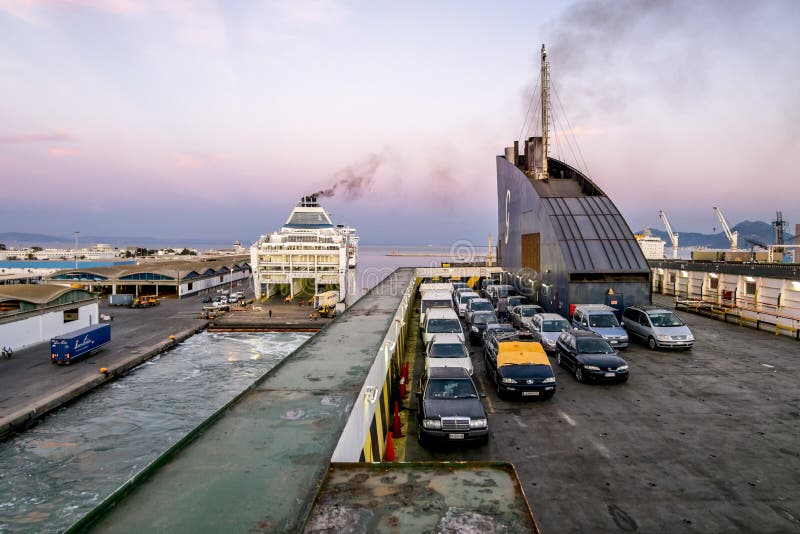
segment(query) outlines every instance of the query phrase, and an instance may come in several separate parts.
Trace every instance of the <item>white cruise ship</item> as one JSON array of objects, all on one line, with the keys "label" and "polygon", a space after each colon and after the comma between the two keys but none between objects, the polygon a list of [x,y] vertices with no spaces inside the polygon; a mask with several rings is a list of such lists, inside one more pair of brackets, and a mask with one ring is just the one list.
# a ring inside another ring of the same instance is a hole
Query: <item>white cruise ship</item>
[{"label": "white cruise ship", "polygon": [[319,204],[316,195],[303,197],[280,230],[260,237],[251,247],[251,264],[255,294],[265,298],[278,294],[292,298],[299,294],[308,297],[324,291],[339,290],[339,301],[344,301],[347,295],[347,277],[348,265],[356,261],[354,253],[348,254],[349,244],[358,240],[353,228],[333,225],[329,215]]},{"label": "white cruise ship", "polygon": [[635,237],[646,259],[664,259],[664,255],[665,241],[657,237],[650,235],[646,235],[636,234]]}]

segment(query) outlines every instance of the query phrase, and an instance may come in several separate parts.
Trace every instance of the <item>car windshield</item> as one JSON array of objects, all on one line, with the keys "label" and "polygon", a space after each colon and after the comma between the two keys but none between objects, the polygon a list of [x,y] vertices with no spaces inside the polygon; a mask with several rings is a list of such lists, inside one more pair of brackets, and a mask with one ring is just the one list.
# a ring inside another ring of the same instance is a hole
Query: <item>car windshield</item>
[{"label": "car windshield", "polygon": [[535,308],[521,308],[521,315],[525,317],[532,317],[538,313],[538,310]]},{"label": "car windshield", "polygon": [[619,327],[619,323],[614,315],[610,313],[606,314],[589,315],[589,323],[591,327],[606,328]]},{"label": "car windshield", "polygon": [[478,394],[471,380],[467,379],[430,379],[425,394],[425,399],[447,399],[470,398],[477,398]]},{"label": "car windshield", "polygon": [[578,352],[585,354],[609,354],[614,352],[610,345],[604,339],[579,339],[577,343]]},{"label": "car windshield", "polygon": [[498,321],[496,315],[492,312],[487,313],[483,312],[484,313],[477,313],[473,315],[472,322],[474,324],[480,324],[497,323]]},{"label": "car windshield", "polygon": [[522,304],[524,302],[524,298],[520,296],[511,296],[513,297],[508,297],[508,304],[511,308],[512,307]]},{"label": "car windshield", "polygon": [[427,333],[461,333],[460,322],[456,319],[429,319],[427,327]]},{"label": "car windshield", "polygon": [[468,354],[464,345],[460,343],[436,343],[431,346],[430,357],[435,358],[452,358],[467,357]]},{"label": "car windshield", "polygon": [[477,302],[473,302],[471,305],[471,309],[473,312],[478,311],[489,311],[493,310],[491,303],[487,301],[481,301]]},{"label": "car windshield", "polygon": [[542,331],[547,332],[559,332],[565,329],[569,329],[569,323],[565,320],[549,320],[543,322],[543,326]]},{"label": "car windshield", "polygon": [[648,315],[654,327],[675,327],[684,326],[684,324],[674,313],[668,312],[663,312],[659,313],[654,313],[648,314]]},{"label": "car windshield", "polygon": [[465,293],[460,296],[460,303],[465,304],[469,302],[471,300],[478,297],[476,294]]}]

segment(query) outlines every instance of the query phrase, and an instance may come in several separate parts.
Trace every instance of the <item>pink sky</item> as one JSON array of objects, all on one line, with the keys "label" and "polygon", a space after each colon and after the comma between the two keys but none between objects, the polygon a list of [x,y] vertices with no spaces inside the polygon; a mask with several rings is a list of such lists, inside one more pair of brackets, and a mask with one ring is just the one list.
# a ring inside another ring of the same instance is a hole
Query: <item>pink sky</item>
[{"label": "pink sky", "polygon": [[[326,0],[298,3],[283,2],[8,0],[0,4],[0,66],[5,74],[0,82],[0,198],[5,216],[0,231],[64,234],[135,235],[249,240],[280,225],[299,196],[330,186],[339,172],[381,154],[372,185],[357,199],[337,197],[327,202],[337,222],[360,224],[365,241],[376,243],[447,243],[466,238],[482,243],[496,231],[495,157],[520,134],[531,91],[536,83],[540,45],[546,42],[558,100],[555,132],[574,133],[591,177],[612,197],[635,231],[646,225],[659,229],[658,210],[666,210],[675,230],[708,232],[718,226],[711,207],[720,206],[732,224],[748,218],[770,221],[779,209],[791,224],[800,221],[798,170],[800,166],[800,83],[795,66],[800,53],[800,2],[638,2],[633,0],[577,2],[510,2],[501,9],[484,3],[420,2],[392,5]],[[583,169],[564,145],[558,157]]]}]

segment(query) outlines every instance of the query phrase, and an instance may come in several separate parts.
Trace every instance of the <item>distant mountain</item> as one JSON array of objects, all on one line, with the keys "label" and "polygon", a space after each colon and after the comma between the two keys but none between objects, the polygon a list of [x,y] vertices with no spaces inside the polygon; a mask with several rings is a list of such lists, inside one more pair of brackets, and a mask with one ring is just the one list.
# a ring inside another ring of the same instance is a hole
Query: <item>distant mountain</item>
[{"label": "distant mountain", "polygon": [[[232,241],[215,240],[211,239],[181,238],[130,237],[81,235],[79,237],[79,244],[81,248],[98,243],[108,244],[121,248],[132,246],[151,248],[173,247],[222,248],[232,246]],[[0,243],[4,244],[9,248],[22,248],[34,246],[40,246],[46,248],[68,248],[74,246],[75,236],[70,237],[18,232],[0,232]]]},{"label": "distant mountain", "polygon": [[[775,235],[772,225],[763,221],[752,221],[746,220],[732,227],[732,231],[738,231],[738,249],[748,249],[752,246],[747,239],[767,245],[775,244]],[[728,239],[723,232],[712,234],[706,234],[691,232],[679,232],[679,247],[705,247],[713,249],[727,249],[730,245]],[[670,244],[669,237],[665,231],[650,228],[653,236],[659,237]],[[793,243],[794,235],[784,233],[784,240],[785,244]]]}]

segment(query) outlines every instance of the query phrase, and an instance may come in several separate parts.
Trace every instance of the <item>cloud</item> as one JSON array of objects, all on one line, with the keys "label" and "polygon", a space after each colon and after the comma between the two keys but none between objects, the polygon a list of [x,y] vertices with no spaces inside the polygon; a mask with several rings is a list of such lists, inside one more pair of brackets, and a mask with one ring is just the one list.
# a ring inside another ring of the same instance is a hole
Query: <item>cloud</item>
[{"label": "cloud", "polygon": [[52,147],[48,149],[48,154],[52,157],[58,158],[65,157],[75,156],[80,154],[80,150],[63,147]]},{"label": "cloud", "polygon": [[174,166],[180,169],[193,170],[203,170],[213,168],[223,162],[224,158],[216,154],[204,153],[178,153],[173,156],[172,161]]},{"label": "cloud", "polygon": [[23,134],[0,134],[0,143],[44,143],[55,142],[74,141],[74,135],[64,131],[53,131],[51,132],[46,132]]}]

